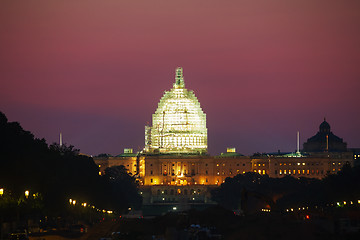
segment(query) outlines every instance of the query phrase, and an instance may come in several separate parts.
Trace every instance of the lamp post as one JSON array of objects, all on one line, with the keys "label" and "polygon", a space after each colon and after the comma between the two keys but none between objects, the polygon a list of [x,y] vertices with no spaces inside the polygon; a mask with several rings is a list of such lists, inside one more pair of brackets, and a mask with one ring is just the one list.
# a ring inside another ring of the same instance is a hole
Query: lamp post
[{"label": "lamp post", "polygon": [[29,196],[29,190],[26,190],[25,193],[25,197],[28,198]]},{"label": "lamp post", "polygon": [[0,188],[0,197],[2,197],[4,193],[4,189],[2,188]]}]

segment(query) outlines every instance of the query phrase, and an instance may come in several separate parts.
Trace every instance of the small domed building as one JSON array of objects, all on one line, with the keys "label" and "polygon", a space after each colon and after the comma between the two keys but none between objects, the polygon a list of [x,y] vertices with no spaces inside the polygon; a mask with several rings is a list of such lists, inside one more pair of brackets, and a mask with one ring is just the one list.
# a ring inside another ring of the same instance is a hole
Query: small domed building
[{"label": "small domed building", "polygon": [[325,118],[324,117],[324,121],[320,124],[319,128],[319,132],[315,135],[307,140],[308,141],[303,144],[303,151],[306,152],[346,152],[347,150],[347,143],[343,142],[343,139],[335,135],[331,132],[330,124],[327,122]]}]

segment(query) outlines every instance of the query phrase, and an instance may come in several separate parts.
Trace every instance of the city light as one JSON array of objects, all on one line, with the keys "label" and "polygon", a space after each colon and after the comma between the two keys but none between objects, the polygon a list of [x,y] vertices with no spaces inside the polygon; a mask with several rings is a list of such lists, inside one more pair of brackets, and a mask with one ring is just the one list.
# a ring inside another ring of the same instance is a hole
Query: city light
[{"label": "city light", "polygon": [[30,197],[29,196],[29,190],[26,190],[25,193],[24,193],[26,198]]},{"label": "city light", "polygon": [[4,192],[4,189],[2,188],[0,188],[0,196],[3,196]]}]

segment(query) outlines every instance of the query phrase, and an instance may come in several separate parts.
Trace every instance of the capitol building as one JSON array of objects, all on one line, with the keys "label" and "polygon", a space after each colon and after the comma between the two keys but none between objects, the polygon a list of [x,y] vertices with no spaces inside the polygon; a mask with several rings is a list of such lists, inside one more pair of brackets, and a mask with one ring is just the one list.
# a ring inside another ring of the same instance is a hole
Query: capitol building
[{"label": "capitol building", "polygon": [[105,168],[122,165],[138,180],[143,198],[143,205],[162,208],[162,211],[168,211],[172,209],[184,210],[191,207],[204,206],[211,204],[215,204],[211,199],[210,191],[224,182],[226,178],[249,172],[253,172],[275,178],[290,176],[297,178],[304,177],[321,179],[328,175],[337,173],[346,164],[354,165],[354,159],[360,156],[353,151],[348,150],[345,142],[330,131],[330,124],[325,120],[319,125],[319,132],[305,142],[303,151],[295,153],[281,153],[261,154],[250,156],[239,155],[234,148],[228,148],[226,152],[218,156],[211,156],[207,154],[208,146],[206,116],[194,92],[185,88],[184,73],[182,68],[178,67],[175,71],[175,79],[172,88],[164,93],[152,118],[152,126],[145,126],[145,141],[144,148],[141,152],[133,153],[131,149],[125,149],[124,153],[114,157],[95,157],[94,160],[100,170],[99,174],[104,174]]}]

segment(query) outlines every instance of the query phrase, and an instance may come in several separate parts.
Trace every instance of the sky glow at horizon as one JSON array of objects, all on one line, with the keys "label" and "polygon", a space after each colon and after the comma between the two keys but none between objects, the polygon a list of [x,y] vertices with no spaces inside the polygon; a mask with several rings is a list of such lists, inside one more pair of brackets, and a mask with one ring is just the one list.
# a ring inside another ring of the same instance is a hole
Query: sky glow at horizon
[{"label": "sky glow at horizon", "polygon": [[151,122],[151,118],[164,91],[173,88],[175,67],[183,66],[186,88],[194,91],[207,118],[209,152],[214,155],[226,151],[226,147],[235,147],[239,153],[250,154],[255,152],[296,151],[296,132],[300,131],[301,144],[318,131],[318,127],[325,117],[331,126],[331,130],[351,147],[360,147],[360,115],[358,106],[360,102],[360,1],[311,0],[295,1],[276,0],[204,1],[128,1],[108,0],[68,1],[52,0],[6,1],[0,1],[0,111],[4,112],[10,121],[16,121],[39,138],[44,138],[50,143],[59,141],[59,132],[63,133],[64,142],[73,145],[84,153],[95,155],[101,153],[119,154],[126,148],[132,148],[136,151],[144,147],[144,126]]}]

